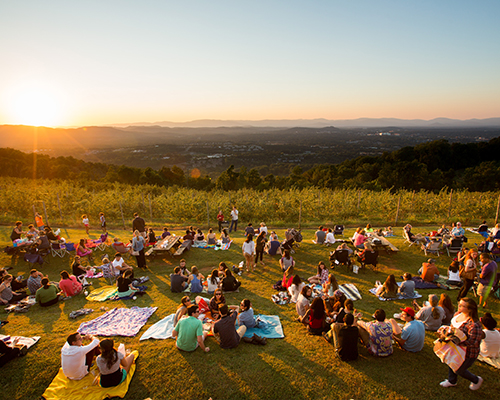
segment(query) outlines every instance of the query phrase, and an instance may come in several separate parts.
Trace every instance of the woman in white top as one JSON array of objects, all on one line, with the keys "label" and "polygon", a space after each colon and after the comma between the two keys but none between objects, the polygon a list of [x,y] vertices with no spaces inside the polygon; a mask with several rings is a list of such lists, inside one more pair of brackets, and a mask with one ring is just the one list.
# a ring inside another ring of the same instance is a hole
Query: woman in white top
[{"label": "woman in white top", "polygon": [[260,225],[259,229],[259,233],[263,231],[267,232],[266,233],[266,237],[268,233],[268,229],[264,222],[261,222]]},{"label": "woman in white top", "polygon": [[255,248],[255,244],[253,241],[253,235],[248,235],[242,246],[243,254],[244,257],[246,261],[246,271],[249,272],[251,267],[254,272],[255,267],[254,260]]},{"label": "woman in white top", "polygon": [[459,286],[463,285],[462,284],[459,268],[460,270],[460,265],[458,261],[452,261],[452,262],[449,267],[448,272],[448,279],[446,283],[449,285]]},{"label": "woman in white top", "polygon": [[497,321],[492,317],[491,313],[487,312],[484,316],[479,319],[485,329],[483,329],[484,337],[480,344],[480,353],[483,357],[494,358],[498,358],[500,355],[500,332],[495,329],[497,325]]},{"label": "woman in white top", "polygon": [[211,295],[213,295],[215,291],[219,286],[220,281],[218,269],[213,269],[211,273],[212,274],[207,277],[207,293]]},{"label": "woman in white top", "polygon": [[289,286],[288,291],[291,297],[290,302],[295,303],[296,303],[299,296],[302,290],[302,288],[306,285],[302,281],[299,275],[295,275],[292,280],[292,284]]}]

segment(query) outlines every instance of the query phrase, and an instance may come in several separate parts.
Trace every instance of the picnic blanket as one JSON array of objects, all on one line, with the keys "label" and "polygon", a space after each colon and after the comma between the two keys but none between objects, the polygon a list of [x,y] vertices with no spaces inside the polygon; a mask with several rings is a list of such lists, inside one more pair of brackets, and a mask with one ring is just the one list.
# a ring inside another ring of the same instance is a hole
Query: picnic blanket
[{"label": "picnic blanket", "polygon": [[421,277],[417,276],[415,276],[411,278],[415,283],[415,288],[418,289],[443,289],[448,290],[453,289],[457,289],[460,287],[456,286],[453,286],[446,284],[447,277],[440,276],[436,281],[435,283],[424,281]]},{"label": "picnic blanket", "polygon": [[340,290],[345,294],[347,298],[353,301],[359,300],[363,298],[362,297],[359,291],[355,285],[354,284],[346,283],[347,284],[343,284],[339,285],[339,290]]},{"label": "picnic blanket", "polygon": [[485,357],[481,355],[479,355],[478,358],[479,361],[486,363],[498,369],[500,369],[500,358],[493,359],[488,357]]},{"label": "picnic blanket", "polygon": [[115,295],[118,291],[118,290],[116,286],[111,286],[107,285],[94,290],[85,298],[90,301],[104,301],[109,299]]},{"label": "picnic blanket", "polygon": [[5,341],[12,341],[17,338],[19,339],[17,344],[21,346],[25,345],[29,348],[28,349],[38,342],[41,337],[39,336],[30,337],[16,336],[0,335],[0,340]]},{"label": "picnic blanket", "polygon": [[208,244],[207,241],[195,241],[192,245],[192,247],[204,249],[213,248],[217,247],[216,246],[215,244]]},{"label": "picnic blanket", "polygon": [[79,334],[89,334],[103,336],[135,336],[153,313],[157,310],[157,307],[146,307],[142,308],[136,307],[130,308],[115,308],[92,320],[82,323],[78,329]]},{"label": "picnic blanket", "polygon": [[221,243],[219,247],[219,245],[217,245],[213,248],[216,250],[229,250],[230,246],[232,242],[232,240],[228,243]]},{"label": "picnic blanket", "polygon": [[255,334],[262,337],[269,338],[284,338],[283,328],[282,327],[279,316],[275,315],[255,315],[255,318],[259,318],[265,322],[265,329],[257,328],[248,328],[244,336],[247,337],[251,337]]},{"label": "picnic blanket", "polygon": [[[127,374],[125,381],[117,386],[108,388],[103,388],[99,385],[93,385],[94,378],[98,375],[97,365],[93,365],[89,373],[82,380],[71,380],[66,377],[61,368],[49,386],[45,391],[42,396],[45,400],[62,400],[66,399],[77,400],[100,400],[108,398],[117,397],[123,398],[126,394],[135,371],[136,367],[135,361]],[[138,352],[135,350],[132,352],[137,360]]]},{"label": "picnic blanket", "polygon": [[[416,292],[414,297],[406,297],[399,294],[398,293],[398,297],[394,298],[385,298],[378,296],[377,296],[379,300],[384,301],[400,300],[411,299],[415,299],[420,298],[423,296]],[[377,288],[373,288],[369,290],[370,293],[376,296],[376,292]]]},{"label": "picnic blanket", "polygon": [[174,320],[175,314],[171,314],[154,324],[140,337],[140,341],[148,339],[167,339],[172,337],[172,332],[174,328],[173,322]]}]

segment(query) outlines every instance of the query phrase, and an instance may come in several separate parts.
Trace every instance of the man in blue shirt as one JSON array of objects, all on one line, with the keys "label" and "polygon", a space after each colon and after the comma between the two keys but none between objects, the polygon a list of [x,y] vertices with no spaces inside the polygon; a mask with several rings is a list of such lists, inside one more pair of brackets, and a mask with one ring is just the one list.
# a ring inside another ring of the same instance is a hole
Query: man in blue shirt
[{"label": "man in blue shirt", "polygon": [[401,348],[410,352],[416,352],[421,351],[424,345],[425,333],[425,326],[421,321],[415,320],[415,312],[410,306],[400,310],[402,310],[400,317],[400,319],[406,322],[402,329],[394,319],[389,319],[393,328],[393,339],[398,343]]}]

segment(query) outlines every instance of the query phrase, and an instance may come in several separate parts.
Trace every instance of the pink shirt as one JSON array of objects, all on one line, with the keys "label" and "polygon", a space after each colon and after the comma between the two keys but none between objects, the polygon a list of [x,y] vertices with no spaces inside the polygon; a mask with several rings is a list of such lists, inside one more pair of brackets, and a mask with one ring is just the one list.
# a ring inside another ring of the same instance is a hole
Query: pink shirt
[{"label": "pink shirt", "polygon": [[62,279],[60,280],[59,285],[60,289],[64,292],[65,296],[73,296],[81,292],[82,288],[82,284],[77,280],[75,276],[71,275],[69,279]]},{"label": "pink shirt", "polygon": [[362,244],[367,240],[366,236],[359,234],[358,235],[355,239],[354,244],[356,246],[358,246]]}]

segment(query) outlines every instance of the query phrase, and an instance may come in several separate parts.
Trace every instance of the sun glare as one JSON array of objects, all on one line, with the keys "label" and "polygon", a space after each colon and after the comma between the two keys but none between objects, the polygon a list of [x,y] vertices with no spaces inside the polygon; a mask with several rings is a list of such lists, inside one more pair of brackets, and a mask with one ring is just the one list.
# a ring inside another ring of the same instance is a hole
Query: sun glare
[{"label": "sun glare", "polygon": [[56,126],[61,123],[62,112],[61,105],[56,95],[47,90],[36,88],[28,88],[14,92],[9,102],[11,110],[11,116],[15,124],[31,125],[36,126],[46,126],[51,127]]}]

